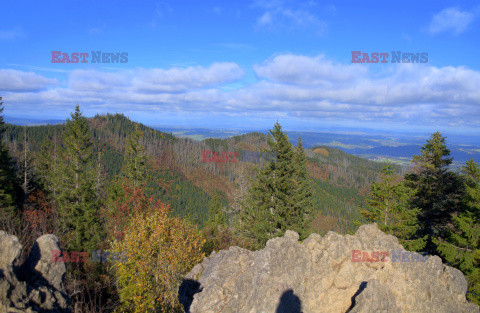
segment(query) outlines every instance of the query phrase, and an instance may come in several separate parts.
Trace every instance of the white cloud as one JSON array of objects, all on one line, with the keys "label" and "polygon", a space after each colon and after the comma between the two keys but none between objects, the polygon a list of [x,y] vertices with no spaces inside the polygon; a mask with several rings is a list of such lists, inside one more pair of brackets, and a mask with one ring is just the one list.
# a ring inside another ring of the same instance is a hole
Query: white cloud
[{"label": "white cloud", "polygon": [[69,79],[69,86],[72,90],[79,91],[93,91],[126,90],[133,92],[146,93],[165,93],[172,92],[176,93],[211,86],[228,83],[240,79],[244,76],[244,72],[237,64],[225,62],[223,63],[215,63],[208,67],[195,66],[197,67],[162,69],[155,68],[145,69],[141,68],[128,71],[107,72],[96,70],[75,70],[71,72]]},{"label": "white cloud", "polygon": [[474,19],[474,14],[466,11],[461,11],[456,8],[446,8],[434,16],[429,26],[429,33],[436,34],[442,32],[450,32],[457,35],[465,31]]},{"label": "white cloud", "polygon": [[261,77],[276,81],[290,84],[311,85],[328,84],[337,81],[353,80],[366,74],[368,68],[356,65],[358,64],[348,65],[334,64],[322,55],[315,57],[311,57],[289,54],[277,56],[261,65],[254,66],[255,72]]},{"label": "white cloud", "polygon": [[296,29],[313,31],[317,34],[320,35],[324,33],[326,28],[326,23],[318,18],[316,15],[311,12],[311,7],[315,5],[312,3],[303,3],[293,2],[293,5],[288,5],[282,1],[255,1],[253,6],[265,10],[257,19],[257,27],[271,29],[269,30]]},{"label": "white cloud", "polygon": [[272,17],[272,13],[268,11],[267,10],[258,20],[258,24],[261,26],[271,25],[273,21]]},{"label": "white cloud", "polygon": [[401,106],[426,102],[435,103],[460,103],[467,104],[480,103],[480,91],[476,86],[480,85],[480,73],[465,67],[446,67],[438,68],[421,64],[396,64],[379,73],[374,73],[368,65],[352,65],[334,64],[323,56],[311,57],[292,55],[282,55],[274,58],[254,68],[259,78],[264,79],[262,89],[268,91],[271,97],[293,101],[316,101],[327,100],[355,105],[386,106]]},{"label": "white cloud", "polygon": [[127,87],[129,84],[126,72],[105,72],[97,70],[75,70],[70,73],[68,84],[71,90],[76,91],[103,91],[118,89]]},{"label": "white cloud", "polygon": [[[163,112],[177,112],[189,119],[194,113],[210,116],[214,113],[235,116],[241,118],[282,116],[323,120],[341,120],[366,121],[370,123],[394,121],[404,123],[435,124],[454,123],[461,125],[477,125],[480,118],[480,72],[461,66],[434,67],[427,64],[414,64],[410,63],[386,64],[380,71],[374,70],[379,68],[368,64],[343,64],[334,62],[323,55],[309,56],[287,54],[276,56],[252,67],[258,78],[254,83],[236,63],[215,63],[206,67],[135,69],[125,71],[73,70],[62,85],[58,85],[56,81],[33,73],[10,70],[0,70],[0,85],[4,90],[3,94],[18,112],[43,112],[57,108],[69,113],[76,102],[88,109],[103,112],[149,112],[153,115]],[[223,88],[231,82],[238,84],[237,88]]]},{"label": "white cloud", "polygon": [[234,81],[243,78],[244,72],[237,64],[225,62],[226,63],[215,63],[207,68],[201,66],[184,68],[173,68],[168,70],[158,69],[142,69],[137,71],[133,80],[133,87],[139,91],[150,92],[176,92],[189,89],[200,88]]},{"label": "white cloud", "polygon": [[38,75],[33,72],[25,72],[16,70],[8,69],[0,69],[0,90],[3,91],[21,92],[22,91],[36,91],[44,89],[51,85],[55,85],[58,83],[57,79],[51,79]]}]

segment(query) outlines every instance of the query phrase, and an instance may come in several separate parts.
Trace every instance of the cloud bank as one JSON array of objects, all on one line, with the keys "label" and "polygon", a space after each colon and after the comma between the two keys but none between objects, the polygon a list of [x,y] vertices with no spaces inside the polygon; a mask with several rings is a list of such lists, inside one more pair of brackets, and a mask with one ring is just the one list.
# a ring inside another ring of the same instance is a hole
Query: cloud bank
[{"label": "cloud bank", "polygon": [[[377,67],[367,64],[343,64],[334,62],[323,55],[311,56],[284,54],[275,56],[249,68],[242,68],[233,62],[215,63],[205,67],[200,66],[183,68],[142,68],[118,71],[104,70],[71,70],[64,80],[48,78],[36,73],[9,69],[0,70],[0,89],[6,105],[6,113],[20,115],[26,112],[60,114],[64,116],[72,110],[73,104],[78,103],[89,112],[111,112],[126,111],[149,115],[174,113],[189,117],[193,114],[208,117],[218,113],[242,119],[262,117],[270,118],[287,117],[322,121],[338,119],[369,123],[399,123],[417,125],[452,125],[478,127],[480,119],[480,72],[461,66],[436,67],[425,64],[399,63]],[[256,78],[253,82],[247,77],[246,72],[253,72]]]}]

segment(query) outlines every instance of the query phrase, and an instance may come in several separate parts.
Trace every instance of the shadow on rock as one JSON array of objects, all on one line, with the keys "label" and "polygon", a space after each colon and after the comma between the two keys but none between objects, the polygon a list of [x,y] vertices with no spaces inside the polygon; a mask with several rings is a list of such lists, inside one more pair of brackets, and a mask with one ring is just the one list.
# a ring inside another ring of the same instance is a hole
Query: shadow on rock
[{"label": "shadow on rock", "polygon": [[292,291],[291,289],[284,292],[281,297],[275,313],[301,313],[301,302],[299,297],[294,294],[293,289]]},{"label": "shadow on rock", "polygon": [[198,281],[190,279],[184,279],[179,289],[178,295],[180,303],[183,305],[185,313],[189,313],[190,311],[190,307],[193,301],[194,297],[195,294],[201,292],[202,290],[201,285]]},{"label": "shadow on rock", "polygon": [[351,301],[352,303],[350,307],[349,308],[346,313],[351,312],[351,311],[354,307],[356,303],[356,297],[366,288],[367,284],[367,282],[365,281],[361,283],[359,288],[355,294],[351,297]]}]

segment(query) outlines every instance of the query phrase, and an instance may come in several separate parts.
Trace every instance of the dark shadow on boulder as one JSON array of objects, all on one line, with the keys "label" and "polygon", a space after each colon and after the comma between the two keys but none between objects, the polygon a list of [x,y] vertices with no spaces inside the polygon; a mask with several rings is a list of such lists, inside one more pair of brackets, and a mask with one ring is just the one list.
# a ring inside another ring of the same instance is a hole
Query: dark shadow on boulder
[{"label": "dark shadow on boulder", "polygon": [[[41,286],[45,286],[52,289],[56,289],[42,274],[35,269],[35,267],[41,258],[41,252],[39,246],[37,242],[35,242],[29,254],[23,264],[19,267],[14,269],[15,274],[19,280],[27,283],[27,289],[28,293],[37,288]],[[64,280],[65,274],[63,274],[62,280]]]},{"label": "dark shadow on boulder", "polygon": [[366,288],[367,284],[367,282],[365,281],[361,283],[359,288],[356,293],[352,296],[351,301],[352,303],[348,310],[345,312],[347,313],[351,311],[354,307],[356,303],[356,297]]},{"label": "dark shadow on boulder", "polygon": [[39,273],[35,270],[35,267],[41,258],[41,252],[39,246],[37,242],[35,242],[32,247],[31,250],[23,264],[14,271],[18,279],[30,283],[35,283],[43,285],[50,285],[50,283]]},{"label": "dark shadow on boulder", "polygon": [[194,297],[195,294],[201,292],[202,290],[201,285],[198,281],[190,279],[184,279],[179,289],[178,295],[180,303],[182,303],[184,310],[185,313],[189,313],[190,311],[190,307],[193,301]]},{"label": "dark shadow on boulder", "polygon": [[293,290],[289,289],[283,293],[280,299],[280,301],[276,309],[275,313],[301,313],[301,301],[299,297],[294,294]]}]

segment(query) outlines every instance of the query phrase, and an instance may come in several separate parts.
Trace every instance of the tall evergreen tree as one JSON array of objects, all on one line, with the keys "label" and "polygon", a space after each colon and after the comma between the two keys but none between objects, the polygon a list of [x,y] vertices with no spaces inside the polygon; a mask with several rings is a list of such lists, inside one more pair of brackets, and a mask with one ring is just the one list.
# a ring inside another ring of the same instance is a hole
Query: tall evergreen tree
[{"label": "tall evergreen tree", "polygon": [[220,250],[218,246],[220,240],[221,240],[220,236],[223,232],[227,230],[226,225],[227,221],[225,212],[223,210],[223,206],[221,201],[220,196],[218,191],[216,191],[208,204],[207,215],[208,217],[206,222],[203,231],[206,241],[203,247],[203,251],[208,255],[214,250]]},{"label": "tall evergreen tree", "polygon": [[143,185],[146,181],[146,175],[147,157],[145,153],[145,149],[141,141],[143,137],[143,132],[139,128],[137,123],[136,128],[134,132],[127,137],[125,144],[125,155],[124,174],[127,179],[136,187]]},{"label": "tall evergreen tree", "polygon": [[415,194],[415,190],[406,186],[404,182],[395,182],[399,179],[394,173],[392,163],[387,160],[384,164],[379,181],[371,183],[371,192],[370,197],[366,199],[366,207],[360,211],[368,222],[376,222],[381,230],[397,237],[407,250],[421,250],[425,245],[425,237],[419,238],[415,237],[419,227],[417,219],[420,210],[417,208],[412,208],[409,202],[410,198]]},{"label": "tall evergreen tree", "polygon": [[420,208],[419,221],[420,225],[418,237],[427,236],[426,247],[427,252],[431,254],[437,254],[436,246],[432,239],[440,237],[445,238],[448,230],[452,224],[452,216],[462,210],[463,184],[459,175],[448,170],[448,166],[452,163],[452,158],[449,157],[450,151],[446,146],[445,139],[440,132],[435,132],[421,150],[421,155],[414,156],[413,161],[417,166],[416,172],[405,175],[408,186],[417,190],[412,199],[411,206]]},{"label": "tall evergreen tree", "polygon": [[0,228],[9,231],[7,232],[17,233],[19,229],[20,225],[19,203],[21,198],[21,188],[16,175],[15,164],[3,142],[4,127],[3,110],[3,102],[1,102],[2,98],[0,96]]},{"label": "tall evergreen tree", "polygon": [[296,148],[296,153],[294,157],[294,163],[296,171],[296,175],[295,179],[296,183],[296,190],[294,194],[294,212],[302,212],[301,216],[297,216],[295,223],[294,229],[298,231],[302,239],[307,237],[310,233],[310,227],[308,224],[314,211],[313,192],[313,182],[308,173],[307,168],[308,161],[307,161],[305,152],[301,138],[299,138]]},{"label": "tall evergreen tree", "polygon": [[71,115],[71,119],[67,120],[66,129],[63,140],[63,148],[60,153],[59,172],[59,187],[57,198],[61,220],[66,228],[67,236],[67,248],[79,251],[89,251],[95,249],[103,237],[103,231],[99,216],[100,200],[97,198],[95,188],[95,159],[87,119],[81,114],[78,104]]},{"label": "tall evergreen tree", "polygon": [[58,142],[56,134],[52,137],[47,136],[42,142],[39,150],[35,154],[35,171],[36,175],[40,181],[43,186],[44,191],[47,191],[48,194],[54,198],[56,198],[59,184],[59,169],[58,165],[59,161],[58,152]]},{"label": "tall evergreen tree", "polygon": [[457,216],[453,216],[454,223],[456,228],[450,231],[446,240],[434,240],[438,246],[438,250],[443,257],[452,265],[460,269],[466,276],[468,283],[470,292],[468,296],[471,301],[480,304],[480,166],[471,158],[462,168],[463,177],[465,181],[466,194],[464,200],[466,207],[466,211]]},{"label": "tall evergreen tree", "polygon": [[[147,178],[147,166],[148,158],[145,152],[145,148],[142,144],[143,132],[139,130],[139,126],[136,122],[135,130],[126,137],[123,145],[125,150],[125,156],[122,169],[120,174],[115,176],[113,180],[108,184],[105,206],[103,209],[105,221],[108,228],[112,225],[117,228],[118,224],[122,224],[136,213],[140,206],[132,206],[127,204],[130,194],[143,194]],[[119,207],[122,207],[121,217],[122,221],[118,221]],[[114,229],[109,229],[110,236],[119,232]],[[133,198],[138,197],[134,195]]]},{"label": "tall evergreen tree", "polygon": [[208,205],[208,219],[206,223],[206,227],[213,229],[214,233],[217,230],[218,226],[221,226],[226,224],[226,218],[225,213],[222,209],[222,202],[220,201],[220,197],[218,191],[214,193],[214,194]]},{"label": "tall evergreen tree", "polygon": [[296,231],[303,236],[307,233],[305,220],[310,209],[309,200],[301,197],[310,197],[308,191],[301,193],[300,188],[307,185],[304,156],[296,154],[286,134],[281,128],[280,124],[277,122],[267,138],[269,149],[268,154],[275,156],[257,172],[256,178],[251,184],[245,205],[239,217],[239,229],[241,234],[251,241],[252,247],[256,249],[263,247],[268,239],[282,235],[287,229]]}]

